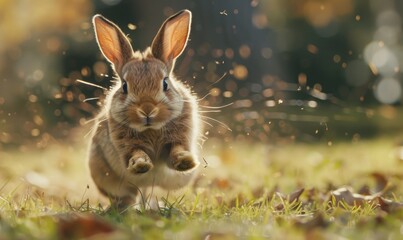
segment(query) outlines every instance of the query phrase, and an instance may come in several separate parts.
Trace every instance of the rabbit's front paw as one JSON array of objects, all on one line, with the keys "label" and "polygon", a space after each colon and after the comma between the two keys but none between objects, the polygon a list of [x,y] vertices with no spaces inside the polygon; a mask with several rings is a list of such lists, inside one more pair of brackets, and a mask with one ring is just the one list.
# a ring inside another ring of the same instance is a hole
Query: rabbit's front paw
[{"label": "rabbit's front paw", "polygon": [[141,151],[138,151],[134,153],[134,154],[129,160],[127,168],[129,171],[135,174],[140,174],[145,173],[152,169],[153,167],[153,165],[150,158],[149,157],[145,152]]},{"label": "rabbit's front paw", "polygon": [[195,160],[194,159],[192,154],[188,151],[181,151],[172,156],[172,162],[174,169],[178,170],[179,171],[186,171],[192,169],[197,165]]}]

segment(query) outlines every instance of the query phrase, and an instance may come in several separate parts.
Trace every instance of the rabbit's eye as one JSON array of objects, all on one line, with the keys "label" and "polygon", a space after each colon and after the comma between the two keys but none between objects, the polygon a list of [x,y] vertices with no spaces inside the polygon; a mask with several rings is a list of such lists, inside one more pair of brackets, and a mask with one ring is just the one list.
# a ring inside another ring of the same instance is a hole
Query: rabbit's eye
[{"label": "rabbit's eye", "polygon": [[125,81],[123,81],[122,88],[123,93],[126,94],[127,94],[127,82]]},{"label": "rabbit's eye", "polygon": [[167,77],[163,79],[163,91],[167,91],[168,89],[168,85],[167,80],[168,78]]}]

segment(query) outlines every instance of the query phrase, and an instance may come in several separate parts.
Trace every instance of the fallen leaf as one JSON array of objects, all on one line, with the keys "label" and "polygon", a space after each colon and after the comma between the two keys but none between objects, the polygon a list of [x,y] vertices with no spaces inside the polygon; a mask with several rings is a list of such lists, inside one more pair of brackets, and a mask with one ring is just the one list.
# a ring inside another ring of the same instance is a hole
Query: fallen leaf
[{"label": "fallen leaf", "polygon": [[317,196],[317,194],[318,190],[316,188],[312,188],[308,190],[307,189],[307,193],[306,195],[308,199],[308,201],[314,201],[316,196]]},{"label": "fallen leaf", "polygon": [[341,202],[343,202],[350,206],[357,205],[363,205],[361,204],[365,201],[364,198],[355,198],[350,188],[344,187],[342,188],[340,188],[331,192],[331,199],[330,199],[334,205],[339,206]]},{"label": "fallen leaf", "polygon": [[228,179],[225,179],[217,178],[213,180],[213,186],[214,186],[222,190],[230,188],[230,184],[231,185]]},{"label": "fallen leaf", "polygon": [[257,188],[252,191],[252,194],[255,199],[259,198],[265,195],[265,188],[262,186],[261,186]]},{"label": "fallen leaf", "polygon": [[290,194],[288,198],[288,202],[291,203],[295,201],[298,201],[299,199],[299,198],[304,191],[304,188],[302,188]]},{"label": "fallen leaf", "polygon": [[61,239],[72,239],[87,238],[99,234],[112,233],[116,228],[101,218],[95,215],[91,214],[81,214],[75,213],[77,214],[57,215],[56,220],[58,221],[57,230]]},{"label": "fallen leaf", "polygon": [[366,185],[362,186],[358,191],[358,194],[367,195],[371,195],[371,193],[370,189],[368,185]]},{"label": "fallen leaf", "polygon": [[364,195],[356,193],[355,192],[354,194],[352,189],[348,187],[343,187],[336,190],[332,191],[331,190],[331,194],[329,202],[330,204],[334,203],[334,205],[338,206],[343,205],[340,203],[344,203],[350,206],[361,206],[366,203],[368,203],[372,201],[376,198],[381,196],[382,194],[383,193],[379,193],[371,195]]},{"label": "fallen leaf", "polygon": [[381,197],[379,197],[377,198],[380,209],[388,213],[397,212],[395,211],[402,210],[403,208],[403,203],[399,202],[395,202],[391,200],[385,199]]},{"label": "fallen leaf", "polygon": [[375,191],[376,193],[381,192],[387,191],[386,190],[389,184],[389,182],[385,175],[378,172],[375,172],[370,175],[375,179],[376,183]]},{"label": "fallen leaf", "polygon": [[205,234],[204,239],[205,240],[232,240],[239,239],[232,233],[223,233],[212,232]]},{"label": "fallen leaf", "polygon": [[248,200],[244,194],[241,193],[236,196],[236,197],[229,201],[229,206],[232,207],[239,207],[244,205],[248,203],[251,200]]},{"label": "fallen leaf", "polygon": [[[284,201],[285,201],[290,204],[294,203],[300,200],[299,199],[299,198],[304,191],[304,188],[300,188],[302,189],[297,190],[286,196],[281,193],[277,192],[275,193]],[[284,209],[284,205],[285,204],[281,203],[275,206],[275,210],[280,211]]]}]

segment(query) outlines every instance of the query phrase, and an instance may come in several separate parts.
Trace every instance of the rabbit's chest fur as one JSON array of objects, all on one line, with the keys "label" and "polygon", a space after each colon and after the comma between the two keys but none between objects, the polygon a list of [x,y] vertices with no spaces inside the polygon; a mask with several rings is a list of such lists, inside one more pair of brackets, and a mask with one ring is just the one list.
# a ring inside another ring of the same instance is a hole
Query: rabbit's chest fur
[{"label": "rabbit's chest fur", "polygon": [[[192,173],[178,172],[168,167],[167,164],[170,158],[169,153],[172,144],[179,141],[184,141],[191,142],[195,140],[194,136],[183,140],[184,132],[189,132],[185,135],[192,135],[192,127],[187,118],[192,118],[192,114],[187,108],[191,108],[190,103],[184,105],[184,113],[179,117],[171,121],[163,128],[159,130],[147,130],[142,132],[138,132],[128,126],[124,126],[112,118],[99,123],[95,132],[92,144],[99,147],[95,151],[99,151],[103,157],[99,158],[109,167],[105,171],[104,176],[109,175],[116,175],[121,180],[122,184],[126,183],[135,185],[139,187],[158,186],[168,189],[175,189],[183,187],[192,177]],[[141,149],[149,155],[155,167],[145,174],[135,175],[131,174],[126,171],[128,159],[130,159],[131,149]],[[117,149],[125,149],[121,152]]]},{"label": "rabbit's chest fur", "polygon": [[[151,160],[157,164],[166,160],[168,157],[169,148],[172,143],[183,142],[190,142],[197,136],[192,136],[192,130],[197,126],[193,126],[192,117],[195,113],[191,111],[192,107],[190,102],[184,104],[184,105],[181,115],[167,123],[164,127],[158,130],[150,129],[140,132],[133,129],[126,125],[123,125],[112,117],[108,117],[108,129],[109,139],[116,149],[121,149],[123,148],[128,150],[124,152],[130,152],[130,148],[136,149],[138,148],[143,150],[150,156]],[[131,156],[121,156],[126,161]]]}]

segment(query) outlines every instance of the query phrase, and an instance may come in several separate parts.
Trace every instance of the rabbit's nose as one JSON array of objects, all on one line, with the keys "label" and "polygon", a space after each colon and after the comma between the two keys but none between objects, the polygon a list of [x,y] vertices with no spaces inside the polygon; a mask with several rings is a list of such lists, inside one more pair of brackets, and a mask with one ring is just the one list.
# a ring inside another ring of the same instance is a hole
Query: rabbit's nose
[{"label": "rabbit's nose", "polygon": [[153,119],[154,118],[156,117],[159,111],[159,109],[153,104],[149,103],[145,103],[140,106],[140,108],[138,108],[137,113],[138,114],[140,118],[144,119],[145,126],[146,125],[150,125]]}]

